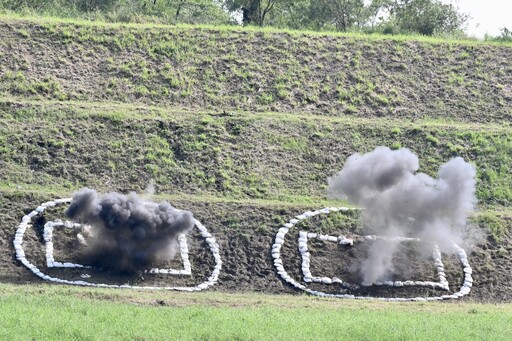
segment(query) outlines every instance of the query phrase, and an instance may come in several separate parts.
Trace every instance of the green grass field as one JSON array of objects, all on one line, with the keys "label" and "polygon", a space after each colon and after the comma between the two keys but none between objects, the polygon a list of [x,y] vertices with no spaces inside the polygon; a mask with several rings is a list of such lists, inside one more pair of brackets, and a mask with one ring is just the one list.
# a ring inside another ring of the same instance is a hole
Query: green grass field
[{"label": "green grass field", "polygon": [[169,339],[184,340],[430,340],[508,340],[512,334],[512,305],[463,303],[395,303],[321,299],[307,296],[248,294],[235,294],[222,292],[186,293],[164,292],[148,292],[75,288],[41,285],[17,286],[2,284],[0,288],[0,301],[2,309],[0,316],[0,338],[4,340],[158,340]]}]

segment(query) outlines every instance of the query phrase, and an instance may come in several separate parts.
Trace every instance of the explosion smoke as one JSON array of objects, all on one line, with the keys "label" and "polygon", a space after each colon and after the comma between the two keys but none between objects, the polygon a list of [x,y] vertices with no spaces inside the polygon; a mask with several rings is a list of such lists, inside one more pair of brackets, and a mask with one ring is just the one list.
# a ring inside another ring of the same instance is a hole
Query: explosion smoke
[{"label": "explosion smoke", "polygon": [[[474,167],[459,157],[452,159],[441,166],[438,172],[438,179],[434,179],[423,173],[415,173],[419,168],[418,157],[408,149],[392,150],[386,147],[377,147],[374,151],[361,155],[357,153],[348,158],[342,170],[336,176],[328,178],[328,196],[335,198],[343,198],[363,208],[361,215],[363,225],[377,235],[392,236],[417,237],[426,240],[437,242],[442,249],[448,250],[450,241],[458,243],[463,239],[466,219],[473,210],[475,202],[475,179],[476,171]],[[364,282],[372,283],[387,280],[386,276],[392,269],[391,260],[397,249],[398,243],[380,241],[373,244],[367,259],[362,263],[361,272]]]},{"label": "explosion smoke", "polygon": [[134,193],[130,193],[128,196],[113,192],[100,197],[94,190],[84,188],[74,194],[72,202],[66,212],[67,216],[74,220],[91,226],[90,236],[86,239],[88,245],[82,256],[84,257],[85,263],[106,269],[124,272],[131,272],[148,268],[151,264],[170,260],[174,255],[179,234],[186,232],[194,226],[194,220],[191,212],[178,210],[166,202],[156,203],[142,200]]}]

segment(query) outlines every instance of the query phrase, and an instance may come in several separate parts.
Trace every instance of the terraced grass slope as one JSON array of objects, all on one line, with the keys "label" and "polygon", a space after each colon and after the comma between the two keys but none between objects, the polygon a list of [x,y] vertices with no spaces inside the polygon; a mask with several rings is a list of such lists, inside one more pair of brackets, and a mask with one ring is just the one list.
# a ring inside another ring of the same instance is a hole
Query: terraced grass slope
[{"label": "terraced grass slope", "polygon": [[[325,199],[326,178],[337,172],[351,153],[371,151],[375,146],[408,147],[420,156],[421,171],[434,175],[440,165],[456,155],[474,163],[478,171],[477,193],[480,212],[471,220],[486,230],[470,258],[475,270],[473,299],[509,300],[512,287],[510,231],[512,223],[512,83],[511,46],[350,36],[218,28],[92,24],[48,20],[0,18],[0,274],[0,282],[35,281],[33,277],[14,260],[11,242],[17,221],[39,203],[57,197],[67,196],[84,185],[103,191],[141,191],[153,181],[160,199],[167,199],[179,207],[190,209],[209,226],[220,242],[226,266],[216,289],[292,292],[275,274],[270,255],[272,238],[280,224],[305,210],[340,204]],[[332,217],[322,224],[328,230],[340,226],[351,231],[357,230],[356,217]],[[42,238],[37,233],[29,237],[34,245]]]}]

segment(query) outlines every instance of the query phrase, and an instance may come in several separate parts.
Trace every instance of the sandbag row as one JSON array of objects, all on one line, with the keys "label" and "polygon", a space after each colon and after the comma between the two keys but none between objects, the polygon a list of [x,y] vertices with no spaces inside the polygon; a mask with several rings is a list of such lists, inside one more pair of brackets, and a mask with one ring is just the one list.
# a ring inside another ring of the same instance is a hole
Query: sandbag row
[{"label": "sandbag row", "polygon": [[79,264],[67,262],[59,262],[54,260],[53,249],[53,229],[56,227],[80,228],[81,224],[75,223],[69,221],[63,222],[60,220],[56,220],[55,222],[49,221],[44,225],[43,236],[45,243],[46,248],[45,249],[46,262],[48,268],[90,268],[90,267]]},{"label": "sandbag row", "polygon": [[[352,209],[344,207],[337,208],[326,208],[314,211],[308,211],[296,216],[278,230],[272,249],[272,256],[275,267],[279,276],[285,281],[291,285],[310,294],[322,297],[349,298],[373,300],[396,301],[430,301],[459,298],[470,293],[472,285],[472,270],[467,259],[466,253],[462,248],[455,244],[453,246],[462,264],[464,273],[464,282],[459,291],[454,294],[430,297],[396,298],[379,298],[364,296],[358,296],[347,294],[332,294],[311,290],[288,275],[284,268],[280,250],[284,244],[286,234],[301,221],[320,214],[328,214],[332,212],[342,211],[346,212]],[[352,284],[345,282],[338,278],[321,277],[313,276],[310,269],[310,263],[311,255],[308,250],[307,243],[309,238],[317,238],[326,241],[337,242],[343,245],[353,245],[353,240],[341,236],[337,237],[299,231],[298,244],[298,249],[302,257],[302,261],[301,265],[304,282],[309,283],[314,282],[326,284],[339,284],[351,289],[356,289],[360,287],[356,284]],[[446,276],[439,249],[437,244],[433,243],[433,251],[432,256],[438,272],[439,282],[429,281],[388,281],[372,283],[362,283],[367,286],[374,285],[378,286],[383,285],[397,287],[418,286],[445,290],[449,290],[449,285]],[[399,237],[384,237],[372,235],[362,237],[367,240],[373,240],[380,239],[394,241],[415,241],[420,242],[420,238]]]},{"label": "sandbag row", "polygon": [[181,233],[178,238],[178,242],[180,253],[183,263],[183,269],[178,270],[176,269],[165,269],[151,268],[148,272],[152,274],[158,274],[181,275],[191,275],[191,265],[190,265],[188,249],[186,235]]},{"label": "sandbag row", "polygon": [[[130,288],[156,290],[198,291],[206,289],[217,282],[219,273],[222,268],[222,261],[220,256],[219,247],[214,237],[209,233],[204,225],[196,219],[194,220],[196,228],[200,231],[201,236],[205,239],[213,255],[215,262],[215,266],[210,276],[205,282],[193,287],[162,287],[144,286],[118,285],[95,283],[88,282],[80,280],[68,280],[52,277],[43,273],[33,264],[28,261],[25,256],[25,252],[22,246],[24,234],[29,226],[32,219],[38,215],[43,213],[46,208],[71,202],[72,198],[64,198],[51,201],[42,204],[30,213],[23,217],[16,231],[15,237],[13,242],[16,254],[16,259],[19,261],[36,275],[44,280],[57,283],[95,287],[122,288]],[[43,235],[46,245],[46,260],[48,267],[85,267],[79,264],[55,262],[53,255],[53,249],[52,236],[54,227],[64,226],[70,228],[80,227],[79,223],[56,221],[46,223]],[[188,259],[188,248],[186,244],[186,236],[180,235],[179,239],[181,255],[185,255],[184,260],[184,271],[191,274],[190,263]],[[82,278],[88,278],[88,275],[83,275]]]}]

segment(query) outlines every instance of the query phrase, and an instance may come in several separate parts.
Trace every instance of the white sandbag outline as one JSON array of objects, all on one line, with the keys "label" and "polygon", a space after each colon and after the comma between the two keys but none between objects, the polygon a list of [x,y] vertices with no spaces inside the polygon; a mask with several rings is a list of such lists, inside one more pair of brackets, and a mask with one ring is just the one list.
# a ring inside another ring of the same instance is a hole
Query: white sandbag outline
[{"label": "white sandbag outline", "polygon": [[[355,210],[354,208],[340,207],[332,207],[314,211],[308,211],[292,219],[278,230],[272,249],[272,256],[277,272],[282,279],[291,285],[312,295],[323,297],[346,298],[370,300],[397,301],[430,301],[450,299],[455,299],[461,297],[470,293],[473,281],[472,276],[472,269],[467,259],[466,251],[453,242],[453,247],[457,254],[462,265],[464,274],[464,281],[459,291],[454,294],[430,297],[396,298],[357,296],[349,294],[331,294],[313,290],[308,288],[291,277],[284,268],[280,250],[281,250],[285,237],[289,230],[302,220],[321,214],[328,214],[331,212]],[[438,274],[440,278],[440,282],[431,282],[443,285],[443,290],[448,290],[448,284],[441,259],[441,255],[438,248],[434,247],[433,256],[435,264],[438,269]],[[307,251],[307,234],[299,233],[299,252],[304,255]],[[324,236],[329,240],[336,240],[346,245],[351,245],[353,241],[342,236],[327,238],[330,236]],[[309,267],[309,260],[310,254],[309,257],[303,258],[302,266],[306,271],[307,277],[313,279],[311,273],[307,271]],[[333,284],[333,278],[321,278],[321,282],[327,284]],[[394,237],[397,240],[420,240],[414,238]],[[377,239],[377,236],[366,236],[367,239]],[[342,284],[346,283],[338,279],[334,283]],[[398,286],[406,282],[392,282]],[[409,281],[408,285],[416,285],[414,281]],[[428,283],[423,286],[430,286],[430,282],[417,282],[420,283]],[[391,282],[381,284],[383,285],[391,285]]]},{"label": "white sandbag outline", "polygon": [[[215,284],[218,280],[218,276],[222,268],[222,262],[219,251],[219,246],[213,236],[209,233],[204,225],[196,219],[194,219],[195,227],[199,230],[201,235],[206,241],[213,255],[215,261],[215,265],[211,274],[205,282],[193,287],[160,287],[146,286],[116,285],[97,283],[93,283],[79,280],[77,281],[68,280],[52,277],[43,273],[33,264],[28,261],[25,256],[25,252],[22,246],[24,234],[29,226],[32,219],[36,216],[43,213],[46,208],[71,202],[72,198],[65,198],[43,203],[34,210],[23,217],[17,229],[13,243],[15,250],[17,259],[37,276],[45,280],[58,283],[94,287],[117,288],[127,288],[153,290],[197,291],[203,290]],[[74,267],[79,264],[68,263],[72,265],[67,267]],[[48,262],[48,251],[45,258]]]},{"label": "white sandbag outline", "polygon": [[[342,245],[348,245],[353,246],[353,240],[340,235],[339,237],[332,236],[315,233],[310,233],[303,231],[299,231],[298,244],[302,259],[302,270],[304,282],[311,283],[309,282],[328,284],[340,284],[351,289],[356,289],[360,287],[359,285],[345,282],[336,277],[324,277],[312,276],[310,268],[310,255],[307,244],[308,239],[319,239],[325,241],[337,242]],[[433,243],[433,251],[432,255],[438,274],[439,282],[429,281],[414,281],[410,280],[400,281],[387,281],[371,283],[363,283],[362,286],[387,286],[394,287],[417,286],[433,288],[445,290],[449,291],[449,285],[445,274],[440,251],[436,243]],[[410,241],[418,242],[422,241],[418,238],[398,237],[385,237],[372,235],[362,236],[366,240]]]},{"label": "white sandbag outline", "polygon": [[[80,264],[65,262],[61,262],[55,261],[53,253],[53,229],[56,227],[62,227],[78,229],[82,227],[82,224],[76,223],[69,221],[64,222],[57,220],[59,221],[48,221],[44,226],[44,231],[43,235],[46,246],[46,259],[48,268],[91,268]],[[180,255],[183,262],[183,269],[167,269],[153,268],[148,271],[144,271],[147,273],[156,274],[183,275],[192,275],[188,251],[187,239],[185,234],[180,234],[178,238],[178,244],[180,251]]]}]

